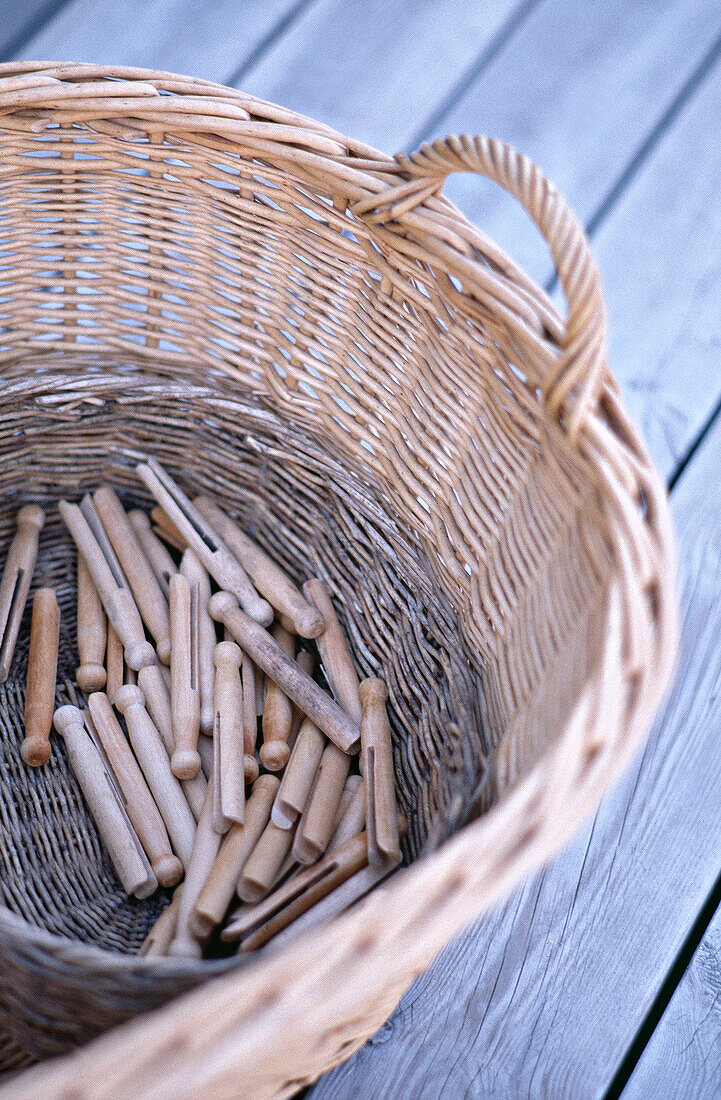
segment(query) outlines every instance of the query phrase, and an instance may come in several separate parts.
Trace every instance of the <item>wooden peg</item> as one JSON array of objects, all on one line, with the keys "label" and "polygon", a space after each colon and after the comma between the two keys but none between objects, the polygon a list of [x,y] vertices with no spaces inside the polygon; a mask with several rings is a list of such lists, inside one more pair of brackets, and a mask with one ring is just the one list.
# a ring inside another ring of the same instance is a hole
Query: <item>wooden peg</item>
[{"label": "wooden peg", "polygon": [[335,853],[324,857],[317,865],[305,868],[260,903],[231,920],[220,936],[226,943],[244,936],[242,950],[251,950],[262,945],[367,864],[367,844],[365,834],[360,834]]},{"label": "wooden peg", "polygon": [[222,621],[242,648],[252,659],[326,735],[345,752],[352,752],[358,747],[360,735],[359,729],[348,716],[281,648],[267,631],[252,620],[238,605],[234,597],[228,592],[220,592],[212,596],[209,606],[210,613],[216,621]]},{"label": "wooden peg", "polygon": [[125,737],[106,694],[99,692],[89,695],[88,704],[94,726],[116,780],[124,797],[127,814],[146,853],[159,883],[163,887],[174,887],[183,876],[183,864],[172,852],[169,838],[164,822],[136,760]]},{"label": "wooden peg", "polygon": [[346,805],[342,806],[343,798],[338,808],[343,811],[339,820],[336,816],[333,834],[327,848],[329,853],[342,846],[348,840],[365,830],[365,795],[364,782],[361,776],[351,774],[346,782],[344,797],[348,794]]},{"label": "wooden peg", "polygon": [[128,664],[136,670],[156,660],[154,648],[145,638],[142,621],[125,578],[117,561],[106,557],[84,513],[77,506],[61,500],[57,506],[63,520],[85,561],[108,617],[125,648]]},{"label": "wooden peg", "polygon": [[77,640],[80,662],[76,672],[76,680],[79,688],[86,693],[100,690],[105,686],[107,677],[104,661],[106,651],[107,625],[105,612],[89,571],[82,555],[78,554],[77,561]]},{"label": "wooden peg", "polygon": [[272,886],[284,861],[290,852],[293,841],[293,830],[280,829],[269,821],[244,867],[237,888],[237,895],[242,901],[253,902],[262,897]]},{"label": "wooden peg", "polygon": [[269,821],[271,806],[279,785],[278,777],[265,774],[256,778],[245,808],[245,821],[243,825],[234,825],[224,839],[216,859],[196,902],[190,921],[190,927],[194,935],[204,938],[223,920],[235,892],[244,867]]},{"label": "wooden peg", "polygon": [[377,869],[366,866],[357,872],[340,885],[335,887],[324,897],[314,903],[300,916],[294,919],[278,934],[272,936],[274,949],[278,949],[295,939],[301,934],[319,926],[338,916],[362,898],[396,870],[391,865]]},{"label": "wooden peg", "polygon": [[[261,764],[269,771],[281,771],[287,763],[290,755],[288,744],[292,724],[293,708],[291,700],[273,680],[269,678],[266,681],[266,689],[262,720],[263,743],[259,753]],[[281,650],[293,661],[295,654],[295,637],[277,623],[272,626],[271,635]]]},{"label": "wooden peg", "polygon": [[93,500],[105,530],[129,585],[142,619],[155,641],[157,654],[163,664],[168,664],[170,657],[170,628],[168,606],[165,596],[145,555],[134,528],[114,490],[110,486],[102,485],[93,495]]},{"label": "wooden peg", "polygon": [[193,551],[188,549],[184,552],[179,571],[187,578],[189,585],[197,591],[198,682],[200,705],[200,731],[207,736],[213,736],[214,724],[214,684],[215,672],[213,660],[214,651],[217,639],[215,624],[208,611],[208,605],[211,593],[210,580],[207,571]]},{"label": "wooden peg", "polygon": [[196,828],[196,823],[179,783],[173,773],[160,735],[145,708],[142,691],[138,686],[124,685],[116,695],[115,705],[124,715],[132,748],[166,826],[173,846],[185,867],[189,863]]},{"label": "wooden peg", "polygon": [[146,464],[140,463],[137,468],[138,474],[210,574],[222,588],[231,592],[235,595],[251,618],[264,625],[269,625],[273,618],[273,610],[269,603],[258,595],[247,574],[221,538],[162,467],[152,459]]},{"label": "wooden peg", "polygon": [[293,847],[293,854],[298,861],[305,864],[313,863],[324,853],[332,836],[336,812],[341,798],[351,762],[350,757],[332,744],[327,744],[324,750],[318,769],[312,793],[299,823]]},{"label": "wooden peg", "polygon": [[153,524],[155,525],[154,532],[161,537],[170,545],[182,554],[187,547],[187,543],[176,526],[167,515],[161,506],[157,505],[151,509],[150,516]]},{"label": "wooden peg", "polygon": [[57,667],[59,632],[59,610],[55,590],[51,588],[41,588],[36,591],[33,600],[26,691],[25,714],[25,737],[21,746],[21,756],[25,763],[35,768],[46,763],[50,756],[50,737],[53,721]]},{"label": "wooden peg", "polygon": [[391,732],[386,709],[388,690],[381,679],[369,678],[361,682],[359,690],[363,710],[361,724],[361,758],[364,780],[366,825],[369,848],[369,865],[378,868],[388,863],[394,864],[400,861],[400,855]]},{"label": "wooden peg", "polygon": [[150,896],[157,887],[158,883],[119,799],[113,783],[107,772],[99,752],[84,727],[82,712],[76,706],[66,705],[55,711],[54,727],[64,740],[69,763],[77,779],[88,807],[125,891],[141,899]]},{"label": "wooden peg", "polygon": [[[380,868],[364,867],[314,905],[277,935],[273,937],[274,948],[278,949],[299,935],[334,918],[342,913],[395,871],[397,866],[389,864]],[[406,835],[408,824],[406,817],[399,814],[398,819],[399,834],[402,839]],[[328,857],[332,854],[329,848]]]},{"label": "wooden peg", "polygon": [[244,820],[245,798],[245,785],[242,690],[240,675],[242,656],[240,648],[234,642],[224,641],[217,644],[214,651],[215,677],[214,778],[215,792],[213,827],[220,835],[226,833],[232,824],[242,824]]},{"label": "wooden peg", "polygon": [[16,533],[9,548],[0,586],[0,683],[4,683],[8,677],[37,556],[39,537],[45,518],[42,508],[36,505],[25,505],[16,515]]},{"label": "wooden peg", "polygon": [[174,561],[163,542],[159,539],[152,529],[149,517],[141,510],[135,509],[128,512],[128,517],[135,531],[137,538],[166,599],[169,599],[169,582],[172,575],[178,571]]},{"label": "wooden peg", "polygon": [[242,659],[243,732],[244,740],[244,767],[246,783],[253,783],[258,776],[259,766],[255,753],[257,734],[256,689],[257,671],[250,657],[243,651]]},{"label": "wooden peg", "polygon": [[213,502],[205,496],[198,496],[192,503],[218,533],[254,583],[256,588],[287,621],[286,626],[290,632],[305,638],[316,638],[324,629],[323,615],[314,605],[306,600],[284,571]]},{"label": "wooden peg", "polygon": [[353,774],[349,774],[344,786],[334,819],[333,826],[334,833],[340,823],[356,790],[362,779],[361,775]]},{"label": "wooden peg", "polygon": [[284,829],[291,829],[306,806],[327,741],[325,737],[310,719],[306,719],[302,726],[279,788],[272,810],[272,820],[277,827]]},{"label": "wooden peg", "polygon": [[197,900],[217,857],[222,838],[213,828],[214,799],[212,785],[209,785],[203,810],[197,829],[189,864],[186,868],[186,873],[181,900],[178,909],[175,935],[168,951],[169,956],[192,958],[200,958],[202,954],[202,946],[189,922]]},{"label": "wooden peg", "polygon": [[[169,759],[171,758],[174,750],[170,695],[164,676],[165,666],[155,664],[140,670],[138,674],[138,684],[143,693],[147,710],[154,724],[159,731]],[[203,807],[207,786],[207,781],[202,771],[191,780],[181,781],[181,786],[194,818],[198,822]]]},{"label": "wooden peg", "polygon": [[200,700],[198,686],[198,594],[196,586],[191,587],[186,577],[179,573],[170,578],[170,612],[172,647],[171,660],[171,705],[174,745],[172,760],[173,773],[180,779],[192,779],[199,773],[201,763],[197,748],[199,732],[200,710]]},{"label": "wooden peg", "polygon": [[[301,709],[295,704],[293,704],[291,727],[288,742],[288,748],[292,751],[304,720],[305,716]],[[301,650],[296,657],[296,662],[301,670],[312,678],[315,666],[315,659],[312,653],[306,650]]]},{"label": "wooden peg", "polygon": [[325,630],[317,640],[323,668],[331,690],[335,699],[357,726],[360,722],[362,708],[358,693],[359,679],[341,626],[329,595],[322,581],[316,578],[308,581],[303,585],[303,590],[307,598],[313,602],[321,612],[325,621]]},{"label": "wooden peg", "polygon": [[113,704],[117,693],[124,681],[124,656],[122,643],[111,622],[107,622],[107,645],[105,662],[106,674],[106,693]]},{"label": "wooden peg", "polygon": [[138,951],[138,957],[166,956],[175,933],[178,909],[184,885],[180,884],[175,890],[169,904],[153,925]]}]

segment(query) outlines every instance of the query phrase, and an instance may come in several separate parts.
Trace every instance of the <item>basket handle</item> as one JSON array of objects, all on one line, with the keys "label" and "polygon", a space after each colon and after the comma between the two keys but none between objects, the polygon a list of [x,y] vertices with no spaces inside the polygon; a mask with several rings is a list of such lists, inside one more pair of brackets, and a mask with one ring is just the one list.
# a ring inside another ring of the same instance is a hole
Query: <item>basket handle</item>
[{"label": "basket handle", "polygon": [[549,246],[567,302],[568,314],[559,358],[548,371],[542,382],[542,390],[548,411],[557,419],[566,414],[569,433],[574,438],[587,412],[595,405],[604,378],[606,359],[606,317],[599,273],[584,230],[562,195],[531,160],[500,140],[467,135],[453,136],[423,144],[417,152],[396,155],[395,159],[403,173],[412,178],[444,181],[449,174],[460,171],[478,173],[499,184],[523,205]]}]

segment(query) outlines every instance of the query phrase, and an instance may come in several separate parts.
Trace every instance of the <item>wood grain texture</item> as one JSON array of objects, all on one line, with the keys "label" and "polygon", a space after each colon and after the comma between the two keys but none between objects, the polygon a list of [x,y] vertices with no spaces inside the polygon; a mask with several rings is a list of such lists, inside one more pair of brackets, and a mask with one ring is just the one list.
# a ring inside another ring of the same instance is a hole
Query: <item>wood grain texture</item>
[{"label": "wood grain texture", "polygon": [[721,776],[721,750],[717,734],[721,718],[721,649],[721,523],[718,518],[721,428],[718,424],[678,484],[674,499],[682,555],[683,638],[674,687],[643,753],[617,788],[606,798],[594,820],[550,867],[533,877],[506,904],[448,946],[431,969],[414,984],[385,1028],[350,1061],[320,1081],[311,1094],[314,1100],[339,1100],[362,1094],[412,1098],[523,1096],[602,1097],[721,869],[721,820],[717,808]]},{"label": "wood grain texture", "polygon": [[[575,0],[553,0],[538,6],[453,110],[437,123],[432,137],[467,131],[497,136],[526,152],[568,197],[580,220],[587,222],[635,153],[643,139],[692,72],[721,29],[718,10],[706,0],[671,0],[630,4],[625,0],[590,0],[581,19]],[[552,271],[547,250],[528,218],[499,189],[468,175],[455,175],[447,182],[444,193],[540,281],[545,282]]]},{"label": "wood grain texture", "polygon": [[5,0],[0,6],[0,61],[10,60],[32,35],[63,6],[64,0],[22,0],[22,3]]},{"label": "wood grain texture", "polygon": [[629,410],[640,426],[662,471],[670,476],[716,404],[721,393],[719,362],[719,304],[721,300],[721,211],[717,186],[721,165],[717,122],[721,112],[721,68],[719,64],[686,106],[673,127],[631,185],[594,240],[594,249],[603,275],[609,312],[609,362],[622,385]]},{"label": "wood grain texture", "polygon": [[174,71],[224,83],[251,57],[258,46],[293,6],[292,0],[215,0],[211,3],[199,3],[195,0],[128,0],[122,5],[110,0],[72,0],[21,48],[16,57],[20,59],[48,58],[136,66]]},{"label": "wood grain texture", "polygon": [[704,936],[623,1093],[624,1100],[644,1100],[669,1094],[669,1087],[678,1097],[715,1098],[721,1093],[721,910],[718,910]]},{"label": "wood grain texture", "polygon": [[308,8],[289,35],[285,35],[241,83],[248,91],[328,123],[341,131],[391,153],[404,147],[420,123],[484,51],[520,4],[520,0],[419,0],[399,6],[397,0],[366,0],[361,4],[340,0],[321,0]]}]

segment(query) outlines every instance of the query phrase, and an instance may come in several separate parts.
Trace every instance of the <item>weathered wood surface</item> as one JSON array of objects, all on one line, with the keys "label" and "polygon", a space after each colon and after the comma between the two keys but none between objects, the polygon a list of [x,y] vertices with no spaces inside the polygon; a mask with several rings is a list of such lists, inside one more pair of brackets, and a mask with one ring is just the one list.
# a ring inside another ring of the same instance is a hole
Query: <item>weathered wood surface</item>
[{"label": "weathered wood surface", "polygon": [[643,1053],[623,1093],[623,1100],[647,1100],[668,1096],[672,1090],[674,1096],[715,1100],[721,1093],[721,910],[718,910],[710,925],[664,1014]]},{"label": "weathered wood surface", "polygon": [[306,10],[290,34],[284,36],[242,82],[249,92],[317,118],[350,135],[391,153],[404,147],[424,118],[462,82],[469,68],[482,63],[499,35],[530,5],[513,0],[419,0],[400,9],[397,0],[365,0],[361,5],[342,0],[322,0]]},{"label": "weathered wood surface", "polygon": [[[721,32],[719,10],[706,0],[671,0],[630,4],[625,0],[592,0],[580,9],[575,0],[553,0],[539,5],[453,109],[435,124],[434,134],[477,132],[499,137],[529,154],[564,193],[584,224],[590,220],[636,154],[639,147]],[[450,177],[444,192],[537,278],[544,283],[552,271],[547,250],[529,220],[500,189],[466,174]]]},{"label": "weathered wood surface", "polygon": [[225,83],[232,80],[240,68],[251,62],[277,28],[282,28],[299,0],[214,0],[210,3],[191,0],[97,0],[71,0],[16,53],[16,58],[68,60],[127,65],[175,71]]},{"label": "weathered wood surface", "polygon": [[61,9],[66,0],[24,0],[20,3],[12,0],[5,0],[0,5],[0,60],[5,61],[13,58],[37,29]]},{"label": "weathered wood surface", "polygon": [[603,277],[609,313],[609,362],[621,382],[630,412],[639,424],[663,473],[671,475],[721,397],[721,365],[719,359],[721,284],[721,208],[718,185],[721,167],[718,121],[721,116],[721,63],[716,65],[704,84],[684,107],[677,120],[596,235],[593,244]]},{"label": "weathered wood surface", "polygon": [[575,1098],[603,1096],[721,869],[721,814],[717,811],[721,786],[721,647],[721,494],[718,472],[721,462],[721,426],[719,422],[678,484],[673,496],[682,556],[683,638],[674,688],[643,753],[619,786],[607,796],[594,820],[550,867],[535,876],[502,907],[450,945],[412,988],[387,1026],[348,1063],[321,1080],[312,1093],[313,1100],[344,1100],[358,1095],[424,1098],[551,1096]]}]

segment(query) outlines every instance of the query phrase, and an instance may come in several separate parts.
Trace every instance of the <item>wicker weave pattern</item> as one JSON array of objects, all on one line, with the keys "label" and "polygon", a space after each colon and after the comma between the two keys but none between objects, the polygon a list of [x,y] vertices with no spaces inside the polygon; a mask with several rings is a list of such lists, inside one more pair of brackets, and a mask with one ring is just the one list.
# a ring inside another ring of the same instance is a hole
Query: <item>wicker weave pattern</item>
[{"label": "wicker weave pattern", "polygon": [[[315,122],[229,89],[167,74],[82,66],[28,65],[0,68],[0,200],[8,287],[0,358],[5,416],[0,445],[14,460],[4,464],[0,538],[6,539],[19,497],[46,500],[106,473],[130,487],[127,467],[146,449],[228,503],[292,572],[324,562],[329,583],[347,608],[346,623],[360,667],[389,679],[402,800],[412,819],[408,855],[432,850],[481,806],[490,810],[314,939],[259,960],[173,1005],[104,1040],[42,1079],[46,1096],[73,1079],[114,1096],[158,1088],[165,1095],[230,1095],[239,1071],[254,1095],[285,1095],[351,1051],[382,1022],[412,978],[462,923],[481,912],[562,843],[635,750],[667,681],[676,644],[672,539],[663,488],[622,408],[604,354],[605,321],[599,279],[582,232],[561,196],[526,158],[488,138],[452,138],[392,160]],[[501,183],[526,206],[550,245],[569,304],[564,323],[545,294],[439,193],[447,173],[477,171]],[[41,1038],[30,1026],[34,966],[44,957],[63,1001],[79,996],[86,967],[101,968],[137,1004],[156,1004],[129,977],[126,987],[111,956],[64,944],[0,914],[0,947],[15,970],[0,992],[12,1031],[39,1052],[61,1048],[70,1037]],[[72,571],[51,531],[48,567],[72,598]],[[172,1048],[174,1078],[160,1054]]]}]

